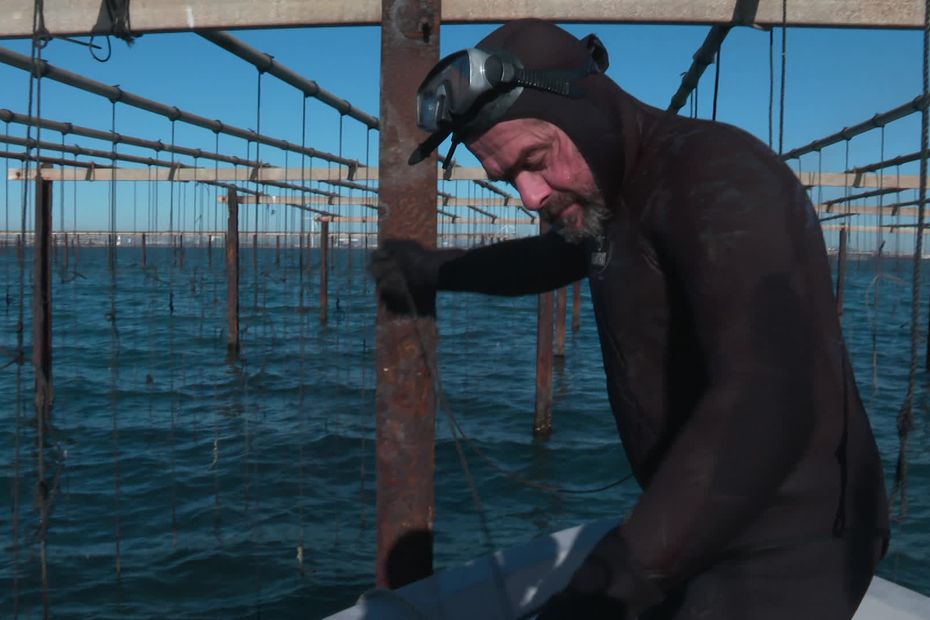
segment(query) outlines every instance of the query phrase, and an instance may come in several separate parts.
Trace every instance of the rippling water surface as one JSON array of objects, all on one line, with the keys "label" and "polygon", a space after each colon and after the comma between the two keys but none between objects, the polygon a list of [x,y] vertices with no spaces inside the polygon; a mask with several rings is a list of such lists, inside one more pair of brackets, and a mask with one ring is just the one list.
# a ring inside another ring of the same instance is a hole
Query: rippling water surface
[{"label": "rippling water surface", "polygon": [[[52,498],[47,534],[48,606],[58,618],[151,618],[321,617],[353,603],[374,581],[374,293],[363,272],[363,250],[336,250],[331,276],[329,325],[319,323],[319,256],[315,253],[302,279],[296,250],[283,251],[243,248],[241,292],[242,358],[226,359],[225,288],[222,251],[188,247],[181,262],[169,249],[148,249],[148,267],[142,268],[138,249],[119,249],[116,273],[110,276],[104,249],[84,248],[65,265],[59,254],[54,278],[54,427],[43,462]],[[565,361],[555,369],[554,436],[544,444],[530,438],[534,397],[535,298],[504,299],[470,295],[441,295],[439,313],[441,383],[450,408],[474,442],[503,468],[557,485],[596,488],[628,473],[606,398],[599,349],[585,287],[581,330],[569,335]],[[41,617],[43,603],[37,483],[36,429],[31,408],[32,368],[14,363],[21,296],[19,268],[12,248],[0,248],[0,464],[3,552],[0,558],[0,617]],[[910,260],[884,260],[880,279],[873,260],[851,260],[844,325],[862,395],[872,419],[890,480],[897,452],[896,416],[904,398],[909,362]],[[625,513],[638,496],[633,482],[595,495],[555,496],[517,484],[468,452],[495,546],[502,547],[587,520]],[[930,595],[930,510],[926,373],[920,369],[910,454],[910,505],[880,572],[886,577]],[[443,414],[437,421],[436,527],[435,562],[439,569],[485,553],[488,547]],[[24,343],[29,355],[30,254],[26,253]]]}]

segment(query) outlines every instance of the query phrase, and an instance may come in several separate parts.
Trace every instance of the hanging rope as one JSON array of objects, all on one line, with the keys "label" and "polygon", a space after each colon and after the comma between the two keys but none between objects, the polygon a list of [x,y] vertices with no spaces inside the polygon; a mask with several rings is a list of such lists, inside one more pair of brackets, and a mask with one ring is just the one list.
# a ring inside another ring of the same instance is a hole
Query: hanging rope
[{"label": "hanging rope", "polygon": [[779,126],[778,149],[780,155],[783,151],[784,125],[785,101],[786,77],[787,41],[787,0],[783,0],[782,5],[781,54],[780,91],[779,116]]},{"label": "hanging rope", "polygon": [[112,99],[111,104],[111,154],[111,177],[109,185],[109,207],[108,268],[110,277],[109,296],[110,306],[106,318],[110,326],[111,352],[110,367],[110,388],[111,434],[113,457],[114,487],[113,510],[115,533],[115,570],[117,587],[121,587],[121,454],[119,444],[119,420],[118,395],[119,376],[118,372],[120,352],[119,333],[117,327],[116,293],[117,287],[116,264],[116,152],[117,148],[116,135],[116,111],[117,99]]},{"label": "hanging rope", "polygon": [[899,450],[895,472],[895,477],[890,499],[890,510],[894,510],[894,503],[898,503],[898,520],[902,521],[906,518],[908,505],[907,490],[907,476],[908,472],[907,451],[909,434],[913,427],[913,403],[918,367],[918,346],[920,338],[921,268],[927,187],[928,159],[928,131],[930,131],[930,117],[928,113],[927,98],[930,94],[930,0],[925,0],[925,14],[923,38],[922,72],[923,80],[923,104],[921,108],[921,139],[920,178],[916,235],[913,259],[913,277],[911,307],[911,333],[910,362],[906,394],[897,418],[897,429],[899,440]]},{"label": "hanging rope", "polygon": [[[872,353],[871,357],[872,363],[872,381],[873,391],[877,389],[877,376],[878,362],[877,357],[879,324],[880,296],[883,272],[883,249],[884,245],[883,230],[884,219],[883,210],[884,194],[879,194],[878,213],[878,226],[876,234],[875,267],[875,276],[873,280],[874,289],[871,334]],[[885,125],[882,124],[880,136],[880,154],[879,161],[884,161],[885,155]],[[884,168],[880,168],[879,173],[879,189],[884,189]]]},{"label": "hanging rope", "polygon": [[[257,199],[254,205],[253,254],[253,312],[257,314],[258,308],[259,274],[257,255],[258,248],[259,218],[260,205]],[[262,89],[262,84],[263,70],[259,68],[257,74],[256,115],[256,133],[261,134]],[[261,143],[256,140],[255,160],[261,167],[260,152]],[[260,171],[257,171],[254,186],[255,191],[259,192],[259,179]],[[256,196],[260,196],[257,192]]]},{"label": "hanging rope", "polygon": [[717,50],[715,61],[715,75],[713,97],[712,116],[712,120],[717,120],[717,111],[720,75],[720,66],[722,49],[722,45],[721,48]]},{"label": "hanging rope", "polygon": [[775,73],[774,64],[774,29],[769,29],[769,96],[768,119],[768,144],[769,148],[773,148],[773,134],[774,112],[774,77]]},{"label": "hanging rope", "polygon": [[[51,403],[47,401],[40,407],[36,407],[36,461],[37,477],[35,497],[39,513],[39,522],[37,530],[41,578],[43,618],[50,617],[47,545],[47,535],[51,505],[58,477],[50,485],[46,478],[45,452],[46,448],[46,433],[51,430]],[[23,338],[25,286],[25,267],[23,259],[27,226],[27,210],[30,182],[31,126],[27,126],[26,135],[25,187],[22,196],[20,259],[20,280],[19,321],[17,327],[18,370],[17,375],[17,405],[21,398],[20,386],[21,376],[19,368],[25,361]],[[41,53],[48,41],[43,37],[47,33],[44,22],[44,0],[35,0],[34,5],[31,53],[31,66],[37,66],[41,59]],[[35,105],[35,118],[41,118],[41,94],[42,74],[34,73],[29,78],[27,114],[32,117]],[[41,127],[36,128],[36,162],[41,157]],[[36,180],[40,177],[37,163]]]}]

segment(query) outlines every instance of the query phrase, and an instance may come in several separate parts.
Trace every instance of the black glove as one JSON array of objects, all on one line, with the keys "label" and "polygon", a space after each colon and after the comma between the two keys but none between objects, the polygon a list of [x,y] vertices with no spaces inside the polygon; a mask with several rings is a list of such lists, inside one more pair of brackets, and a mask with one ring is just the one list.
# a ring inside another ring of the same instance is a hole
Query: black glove
[{"label": "black glove", "polygon": [[536,616],[537,620],[624,620],[628,618],[626,605],[621,601],[611,599],[602,593],[585,594],[566,589],[550,598]]},{"label": "black glove", "polygon": [[436,309],[436,294],[440,266],[451,257],[444,251],[427,249],[416,240],[384,240],[380,248],[372,252],[369,270],[375,280],[382,300],[390,312],[397,314],[435,317]]},{"label": "black glove", "polygon": [[624,620],[636,618],[641,611],[662,600],[664,594],[635,564],[619,529],[615,527],[602,538],[574,574],[568,586],[561,592],[555,595],[543,606],[538,615],[538,620],[553,620],[574,618]]}]

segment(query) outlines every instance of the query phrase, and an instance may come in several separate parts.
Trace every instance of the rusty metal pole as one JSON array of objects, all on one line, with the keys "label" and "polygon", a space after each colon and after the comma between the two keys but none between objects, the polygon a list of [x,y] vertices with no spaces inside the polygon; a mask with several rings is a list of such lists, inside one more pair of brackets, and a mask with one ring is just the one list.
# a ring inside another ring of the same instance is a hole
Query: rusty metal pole
[{"label": "rusty metal pole", "polygon": [[52,323],[51,254],[53,241],[52,232],[52,203],[53,191],[52,182],[39,178],[36,183],[36,197],[34,219],[34,280],[32,306],[33,324],[33,343],[32,358],[35,380],[37,488],[36,497],[40,513],[39,530],[39,547],[44,618],[49,616],[48,580],[46,534],[48,527],[50,495],[45,475],[45,437],[50,424],[51,409],[53,398],[52,367]]},{"label": "rusty metal pole", "polygon": [[228,223],[225,244],[225,255],[227,280],[228,355],[237,356],[240,350],[239,333],[239,231],[238,198],[236,190],[229,190],[227,199],[228,213]]},{"label": "rusty metal pole", "polygon": [[579,331],[580,327],[581,299],[581,281],[576,281],[573,285],[572,323],[571,328],[573,332]]},{"label": "rusty metal pole", "polygon": [[564,358],[565,354],[566,328],[567,292],[567,287],[563,287],[556,294],[555,338],[553,353],[554,357]]},{"label": "rusty metal pole", "polygon": [[[434,364],[437,335],[434,317],[394,316],[381,303],[377,317],[376,455],[377,479],[377,529],[376,584],[382,587],[395,588],[432,574],[434,496],[436,396],[431,368]],[[391,238],[413,239],[431,248],[436,246],[437,163],[434,155],[414,167],[406,164],[411,152],[425,137],[416,127],[416,87],[438,60],[441,0],[382,0],[381,45],[381,83],[379,149],[379,242]]]},{"label": "rusty metal pole", "polygon": [[52,316],[51,261],[50,253],[52,241],[52,182],[40,179],[36,183],[34,251],[34,281],[32,307],[33,315],[33,338],[32,359],[35,377],[35,400],[40,448],[42,450],[42,433],[49,418],[53,396],[52,371]]},{"label": "rusty metal pole", "polygon": [[844,225],[839,232],[839,245],[837,263],[836,294],[836,311],[838,316],[842,316],[844,308],[845,277],[847,261],[847,239],[848,233],[847,229]]},{"label": "rusty metal pole", "polygon": [[328,324],[328,285],[329,263],[329,220],[323,217],[320,221],[320,251],[321,255],[320,278],[320,323],[324,325]]},{"label": "rusty metal pole", "polygon": [[[544,439],[552,434],[552,374],[553,352],[553,296],[551,291],[538,296],[537,350],[536,357],[536,392],[533,427],[533,437]],[[540,220],[540,234],[545,233],[550,226],[546,223]]]}]

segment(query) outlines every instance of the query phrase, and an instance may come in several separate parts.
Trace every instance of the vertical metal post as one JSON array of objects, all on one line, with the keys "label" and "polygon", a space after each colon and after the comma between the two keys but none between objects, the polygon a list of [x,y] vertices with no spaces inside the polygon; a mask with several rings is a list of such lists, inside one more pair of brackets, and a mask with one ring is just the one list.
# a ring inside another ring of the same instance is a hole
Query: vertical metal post
[{"label": "vertical metal post", "polygon": [[352,238],[351,233],[347,233],[347,258],[346,271],[351,275],[353,263],[352,258],[352,254],[353,242]]},{"label": "vertical metal post", "polygon": [[258,246],[258,237],[257,233],[253,233],[252,238],[252,261],[253,273],[256,277],[257,282],[258,266],[258,260],[257,256]]},{"label": "vertical metal post", "polygon": [[[253,311],[257,312],[258,306],[259,284],[258,250],[258,233],[253,231],[252,240],[252,281],[253,303]],[[256,219],[255,230],[257,230],[258,223],[257,220],[258,215],[257,214],[258,205],[256,203]]]},{"label": "vertical metal post", "polygon": [[34,281],[32,307],[33,313],[33,342],[32,359],[35,376],[35,402],[40,443],[40,451],[44,425],[48,420],[53,399],[52,366],[51,262],[50,255],[52,240],[52,182],[40,178],[36,183],[34,254]]},{"label": "vertical metal post", "polygon": [[34,370],[37,441],[37,501],[40,513],[39,540],[43,609],[43,617],[49,618],[49,596],[46,536],[49,514],[49,490],[45,475],[45,435],[50,423],[51,408],[53,399],[52,364],[52,315],[51,264],[50,255],[52,243],[52,203],[53,191],[52,182],[39,178],[36,183],[34,250],[34,280],[32,306],[33,322],[33,340],[32,361]]},{"label": "vertical metal post", "polygon": [[845,277],[847,265],[847,238],[848,234],[847,227],[842,226],[839,235],[839,245],[837,263],[836,294],[836,311],[838,316],[842,316],[844,308]]},{"label": "vertical metal post", "polygon": [[281,240],[281,236],[276,234],[276,247],[275,262],[275,266],[279,266],[280,264]]},{"label": "vertical metal post", "polygon": [[227,278],[227,308],[228,330],[228,353],[232,356],[237,356],[240,350],[239,333],[239,229],[238,198],[235,190],[229,190],[227,199],[228,213],[228,222],[225,246],[225,254]]},{"label": "vertical metal post", "polygon": [[581,281],[576,281],[573,285],[572,323],[571,328],[573,332],[579,331],[580,327],[581,299]]},{"label": "vertical metal post", "polygon": [[146,233],[143,232],[141,236],[141,264],[142,268],[145,268],[147,263],[147,238]]},{"label": "vertical metal post", "polygon": [[320,322],[325,326],[328,322],[328,285],[329,263],[329,219],[323,217],[320,221],[320,249],[321,255],[320,278]]},{"label": "vertical metal post", "polygon": [[[432,574],[435,452],[434,443],[436,403],[433,372],[437,334],[434,317],[397,316],[380,304],[377,317],[376,455],[377,477],[377,530],[376,583],[382,587],[395,588]],[[381,83],[379,149],[379,242],[391,238],[413,239],[431,248],[436,246],[436,208],[437,168],[435,155],[413,167],[406,165],[411,150],[425,138],[416,127],[415,97],[418,84],[438,60],[441,0],[382,0],[381,45]]]},{"label": "vertical metal post", "polygon": [[70,253],[68,232],[65,232],[63,242],[63,269],[66,273],[69,265],[69,253]]},{"label": "vertical metal post", "polygon": [[[538,438],[547,438],[552,432],[552,418],[551,414],[552,400],[553,327],[553,296],[551,291],[538,296],[537,350],[536,357],[536,392],[533,427],[533,437]],[[545,233],[550,226],[546,223],[540,220],[540,234]]]},{"label": "vertical metal post", "polygon": [[556,295],[555,335],[555,340],[553,354],[556,357],[563,358],[565,354],[566,326],[567,296],[567,287],[560,288]]}]

